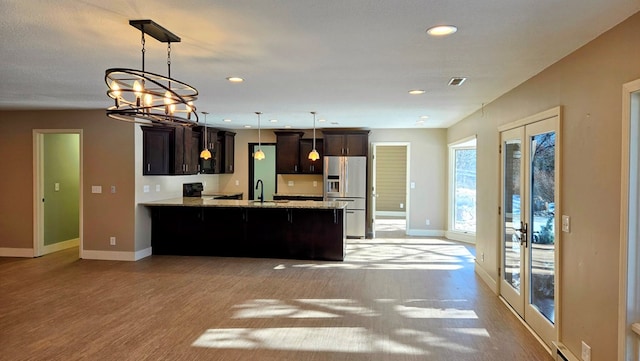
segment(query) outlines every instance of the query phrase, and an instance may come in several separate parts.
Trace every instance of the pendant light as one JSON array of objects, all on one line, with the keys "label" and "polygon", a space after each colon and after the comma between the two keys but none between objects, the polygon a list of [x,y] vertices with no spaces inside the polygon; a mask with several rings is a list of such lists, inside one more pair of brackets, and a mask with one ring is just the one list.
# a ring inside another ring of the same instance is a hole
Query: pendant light
[{"label": "pendant light", "polygon": [[201,113],[205,115],[204,136],[204,145],[203,149],[200,154],[200,158],[207,160],[211,158],[212,157],[211,153],[208,148],[207,135],[208,131],[207,126],[207,118],[208,112],[203,112]]},{"label": "pendant light", "polygon": [[311,114],[313,115],[313,146],[312,150],[309,154],[308,157],[311,161],[315,161],[319,159],[320,158],[319,154],[316,149],[316,112],[312,110]]},{"label": "pendant light", "polygon": [[261,133],[260,118],[261,112],[255,112],[256,115],[257,113],[258,119],[258,148],[256,152],[254,154],[254,159],[258,160],[262,160],[265,159],[265,155],[263,151],[261,149],[261,136],[260,138]]},{"label": "pendant light", "polygon": [[[198,124],[198,117],[194,103],[198,96],[198,91],[192,86],[171,77],[171,44],[182,41],[178,36],[151,20],[130,20],[128,24],[141,31],[142,59],[142,70],[123,68],[110,68],[105,71],[105,82],[108,88],[107,95],[114,100],[113,105],[106,109],[106,115],[111,118],[129,122],[151,125],[194,126]],[[165,76],[150,72],[145,69],[145,35],[149,35],[159,41],[167,44],[167,75]]]}]

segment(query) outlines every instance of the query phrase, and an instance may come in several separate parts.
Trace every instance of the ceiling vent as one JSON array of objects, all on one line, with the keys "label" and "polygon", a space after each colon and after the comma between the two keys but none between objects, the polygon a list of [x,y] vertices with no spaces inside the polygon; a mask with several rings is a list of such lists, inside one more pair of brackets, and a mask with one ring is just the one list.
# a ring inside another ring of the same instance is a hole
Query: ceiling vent
[{"label": "ceiling vent", "polygon": [[452,78],[451,78],[448,84],[448,85],[453,86],[460,86],[465,82],[467,78],[465,77],[454,77]]}]

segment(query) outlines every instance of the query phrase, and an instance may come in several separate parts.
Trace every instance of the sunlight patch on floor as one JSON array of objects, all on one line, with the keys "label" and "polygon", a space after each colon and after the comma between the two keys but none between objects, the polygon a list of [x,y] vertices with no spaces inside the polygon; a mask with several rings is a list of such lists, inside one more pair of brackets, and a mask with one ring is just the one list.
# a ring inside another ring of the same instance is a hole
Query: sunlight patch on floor
[{"label": "sunlight patch on floor", "polygon": [[383,335],[374,334],[361,327],[295,327],[273,328],[253,329],[245,328],[209,329],[191,345],[195,347],[218,348],[251,349],[267,349],[301,351],[326,352],[368,353],[387,353],[411,355],[427,355],[427,351],[422,349],[391,340]]}]

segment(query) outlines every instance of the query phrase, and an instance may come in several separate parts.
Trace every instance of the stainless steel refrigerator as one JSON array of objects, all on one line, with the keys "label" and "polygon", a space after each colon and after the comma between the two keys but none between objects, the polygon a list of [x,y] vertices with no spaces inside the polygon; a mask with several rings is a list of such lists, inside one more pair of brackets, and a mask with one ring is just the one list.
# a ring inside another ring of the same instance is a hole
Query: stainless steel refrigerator
[{"label": "stainless steel refrigerator", "polygon": [[366,172],[367,158],[362,156],[358,157],[324,156],[324,197],[325,201],[343,201],[348,203],[346,211],[346,236],[351,237],[365,238],[366,210]]}]

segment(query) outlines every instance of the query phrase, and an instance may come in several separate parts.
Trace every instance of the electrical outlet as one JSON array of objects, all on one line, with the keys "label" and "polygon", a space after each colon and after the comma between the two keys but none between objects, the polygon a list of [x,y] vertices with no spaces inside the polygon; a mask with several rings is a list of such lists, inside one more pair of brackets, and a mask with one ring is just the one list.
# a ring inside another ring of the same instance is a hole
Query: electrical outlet
[{"label": "electrical outlet", "polygon": [[155,191],[158,192],[160,192],[161,188],[161,187],[158,183],[155,187]]},{"label": "electrical outlet", "polygon": [[402,203],[400,203],[400,209],[404,209],[404,204]]},{"label": "electrical outlet", "polygon": [[582,343],[582,360],[585,361],[590,361],[591,359],[591,349],[589,345],[587,345],[583,340]]},{"label": "electrical outlet", "polygon": [[317,187],[317,181],[313,181],[313,187]]},{"label": "electrical outlet", "polygon": [[482,252],[481,255],[481,261],[484,262],[485,258],[484,252]]},{"label": "electrical outlet", "polygon": [[111,192],[112,194],[116,193],[116,187],[117,186],[113,185],[111,187]]},{"label": "electrical outlet", "polygon": [[239,180],[236,180],[235,183],[236,186],[239,186],[240,185]]},{"label": "electrical outlet", "polygon": [[294,186],[294,181],[288,181],[288,186],[290,187]]},{"label": "electrical outlet", "polygon": [[426,225],[430,225],[430,220],[428,219],[426,219]]},{"label": "electrical outlet", "polygon": [[111,238],[110,236],[110,244],[111,246],[115,246],[116,244],[116,237],[112,236]]}]

